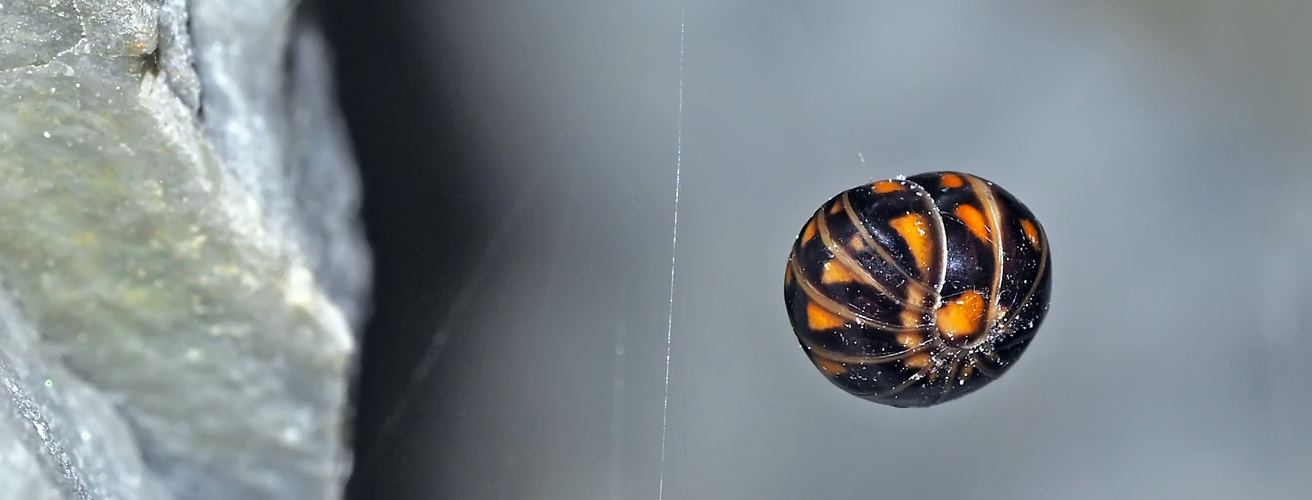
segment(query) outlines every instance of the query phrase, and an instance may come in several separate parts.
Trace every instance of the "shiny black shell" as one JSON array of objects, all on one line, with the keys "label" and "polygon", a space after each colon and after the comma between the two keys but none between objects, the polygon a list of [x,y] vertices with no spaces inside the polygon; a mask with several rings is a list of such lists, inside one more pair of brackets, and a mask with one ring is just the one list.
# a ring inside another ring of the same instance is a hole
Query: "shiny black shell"
[{"label": "shiny black shell", "polygon": [[934,172],[857,186],[830,199],[807,221],[792,248],[785,272],[785,305],[796,336],[812,363],[837,386],[864,399],[897,407],[926,407],[967,395],[1001,376],[1024,352],[1047,314],[1051,285],[1051,260],[1045,231],[1027,207],[1002,188],[977,176],[958,172]]}]

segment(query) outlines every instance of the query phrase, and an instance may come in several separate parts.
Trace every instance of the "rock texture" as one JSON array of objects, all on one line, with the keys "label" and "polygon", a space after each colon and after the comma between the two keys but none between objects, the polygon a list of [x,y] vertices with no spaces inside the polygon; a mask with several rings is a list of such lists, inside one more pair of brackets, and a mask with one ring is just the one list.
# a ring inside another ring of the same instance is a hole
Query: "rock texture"
[{"label": "rock texture", "polygon": [[0,281],[0,498],[337,498],[349,463],[343,435],[347,390],[369,277],[367,253],[356,222],[358,183],[333,102],[325,46],[312,26],[298,20],[295,3],[284,1],[21,0],[0,6]]}]

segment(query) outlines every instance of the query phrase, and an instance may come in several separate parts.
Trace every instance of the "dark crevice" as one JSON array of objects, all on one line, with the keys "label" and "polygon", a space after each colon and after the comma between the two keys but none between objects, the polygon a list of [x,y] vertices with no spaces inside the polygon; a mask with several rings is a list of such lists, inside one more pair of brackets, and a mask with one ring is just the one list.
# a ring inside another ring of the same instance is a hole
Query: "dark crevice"
[{"label": "dark crevice", "polygon": [[421,422],[402,416],[399,426],[383,432],[383,424],[393,413],[415,367],[432,341],[436,326],[460,291],[478,250],[488,234],[486,194],[477,179],[493,167],[481,158],[477,137],[456,105],[457,75],[447,75],[451,61],[432,51],[449,50],[424,38],[418,21],[422,1],[324,0],[309,2],[306,12],[319,17],[333,52],[337,88],[363,181],[363,221],[374,259],[373,312],[363,335],[359,376],[351,398],[356,405],[353,445],[357,469],[347,485],[347,498],[379,498],[379,491],[386,491],[385,498],[430,498],[428,493],[399,486],[402,477],[424,477],[419,467],[432,466],[407,458],[403,445]]},{"label": "dark crevice", "polygon": [[142,66],[141,67],[143,74],[153,76],[158,75],[161,71],[158,54],[159,50],[158,48],[154,51],[140,56]]}]

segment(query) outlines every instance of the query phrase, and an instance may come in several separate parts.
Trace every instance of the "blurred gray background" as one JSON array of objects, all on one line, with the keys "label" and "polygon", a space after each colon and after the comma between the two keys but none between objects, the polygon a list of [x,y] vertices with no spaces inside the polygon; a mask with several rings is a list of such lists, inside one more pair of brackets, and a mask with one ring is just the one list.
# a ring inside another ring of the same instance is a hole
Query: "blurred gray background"
[{"label": "blurred gray background", "polygon": [[[366,217],[378,261],[375,313],[362,361],[354,498],[638,499],[963,498],[1294,498],[1312,495],[1312,338],[1312,141],[1312,2],[1106,1],[1100,7],[1023,2],[1000,4],[831,1],[511,2],[324,2],[337,51],[342,93],[366,180]],[[789,328],[782,304],[782,271],[790,244],[810,212],[834,193],[873,180],[940,169],[968,170],[1004,186],[1032,209],[1050,234],[1055,270],[1051,314],[1026,355],[1005,378],[964,399],[928,409],[893,409],[858,400],[830,385],[807,361]],[[668,385],[666,366],[676,169],[680,177]]]}]

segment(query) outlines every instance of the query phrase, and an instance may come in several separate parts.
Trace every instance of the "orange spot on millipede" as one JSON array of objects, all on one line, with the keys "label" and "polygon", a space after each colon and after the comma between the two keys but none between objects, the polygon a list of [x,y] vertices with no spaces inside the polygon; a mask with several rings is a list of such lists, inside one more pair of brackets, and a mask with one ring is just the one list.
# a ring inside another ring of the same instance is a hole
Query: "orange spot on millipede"
[{"label": "orange spot on millipede", "polygon": [[816,331],[835,329],[844,326],[843,320],[839,317],[821,307],[812,301],[807,306],[807,316],[809,328]]},{"label": "orange spot on millipede", "polygon": [[951,338],[970,336],[981,332],[984,317],[985,301],[981,294],[973,290],[969,290],[953,299],[946,302],[936,311],[936,320],[939,331]]},{"label": "orange spot on millipede", "polygon": [[816,357],[818,358],[813,358],[814,363],[821,371],[830,376],[837,376],[847,373],[848,369],[845,365],[831,360]]},{"label": "orange spot on millipede", "polygon": [[[915,327],[924,324],[925,320],[924,316],[920,313],[909,308],[904,308],[899,314],[899,318],[903,327]],[[906,298],[908,304],[918,305],[923,304],[926,297],[925,293],[919,289],[914,287],[906,289]]]},{"label": "orange spot on millipede", "polygon": [[815,219],[810,219],[804,229],[803,233],[802,238],[803,243],[807,243],[811,241],[816,235],[817,231],[815,223]]},{"label": "orange spot on millipede", "polygon": [[960,188],[964,183],[963,179],[959,175],[951,173],[943,173],[940,178],[940,185],[944,188]]},{"label": "orange spot on millipede", "polygon": [[825,284],[844,283],[852,282],[856,280],[854,276],[850,273],[846,267],[832,260],[827,262],[823,265],[823,269],[821,277],[821,282]]},{"label": "orange spot on millipede", "polygon": [[859,235],[854,235],[849,242],[849,247],[855,252],[861,252],[867,250],[866,244],[863,238]]},{"label": "orange spot on millipede", "polygon": [[907,190],[904,186],[895,182],[884,180],[886,181],[879,181],[873,184],[873,191],[878,194],[882,194]]},{"label": "orange spot on millipede", "polygon": [[926,353],[920,353],[909,357],[904,360],[904,365],[910,368],[922,368],[929,365],[932,359],[930,355]]},{"label": "orange spot on millipede", "polygon": [[889,222],[907,244],[919,269],[924,273],[928,272],[932,247],[931,241],[928,235],[926,218],[922,215],[913,213],[893,219]]},{"label": "orange spot on millipede", "polygon": [[896,337],[899,344],[908,349],[915,347],[923,343],[923,337],[915,333],[901,333]]},{"label": "orange spot on millipede", "polygon": [[1021,224],[1023,232],[1026,238],[1034,249],[1039,250],[1040,246],[1038,231],[1034,223],[1027,219],[1021,220]]},{"label": "orange spot on millipede", "polygon": [[977,238],[986,243],[991,243],[989,236],[989,228],[982,213],[972,205],[959,205],[955,210],[956,215]]}]

